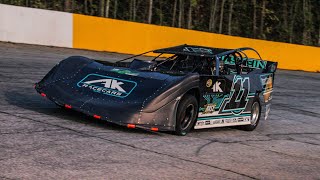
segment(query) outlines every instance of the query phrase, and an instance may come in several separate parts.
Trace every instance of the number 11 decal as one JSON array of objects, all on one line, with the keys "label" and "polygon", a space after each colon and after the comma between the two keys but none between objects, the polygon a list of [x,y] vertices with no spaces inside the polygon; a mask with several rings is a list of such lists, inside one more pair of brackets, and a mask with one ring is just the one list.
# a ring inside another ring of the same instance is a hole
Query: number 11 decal
[{"label": "number 11 decal", "polygon": [[248,97],[250,89],[250,81],[249,77],[247,77],[235,76],[233,82],[230,92],[229,99],[223,109],[222,112],[231,112],[234,114],[239,114],[244,111],[249,100]]}]

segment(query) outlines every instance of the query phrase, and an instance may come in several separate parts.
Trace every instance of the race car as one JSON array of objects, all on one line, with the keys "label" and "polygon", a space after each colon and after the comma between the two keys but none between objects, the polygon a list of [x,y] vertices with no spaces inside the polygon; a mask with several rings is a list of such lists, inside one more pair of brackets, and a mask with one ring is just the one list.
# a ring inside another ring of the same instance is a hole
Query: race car
[{"label": "race car", "polygon": [[[50,71],[41,81],[35,84],[36,91],[55,103],[59,106],[81,112],[92,117],[132,128],[140,128],[155,131],[171,131],[178,135],[185,135],[192,129],[232,126],[248,131],[255,130],[261,118],[267,119],[270,108],[275,74],[277,67],[277,62],[262,60],[258,52],[252,48],[224,49],[190,45],[177,46],[150,51],[115,62],[96,60],[78,56],[73,56],[63,60],[54,67]],[[249,53],[257,55],[257,59],[247,57]]]}]

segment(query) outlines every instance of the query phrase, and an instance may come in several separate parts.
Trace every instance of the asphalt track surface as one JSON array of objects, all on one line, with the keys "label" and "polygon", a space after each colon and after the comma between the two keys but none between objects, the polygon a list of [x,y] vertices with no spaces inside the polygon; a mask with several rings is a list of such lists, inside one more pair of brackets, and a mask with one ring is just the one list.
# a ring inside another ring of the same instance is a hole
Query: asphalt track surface
[{"label": "asphalt track surface", "polygon": [[270,117],[268,121],[262,121],[258,128],[252,132],[246,132],[230,128],[220,128],[200,130],[195,130],[183,137],[176,136],[166,133],[150,132],[122,127],[92,119],[84,115],[59,108],[45,98],[41,97],[33,88],[33,84],[38,81],[59,61],[71,55],[81,55],[97,59],[114,60],[129,56],[118,54],[69,49],[6,43],[0,42],[0,179],[154,179],[158,178],[169,179],[320,179],[320,73],[313,73],[278,70],[275,79],[275,89]]}]

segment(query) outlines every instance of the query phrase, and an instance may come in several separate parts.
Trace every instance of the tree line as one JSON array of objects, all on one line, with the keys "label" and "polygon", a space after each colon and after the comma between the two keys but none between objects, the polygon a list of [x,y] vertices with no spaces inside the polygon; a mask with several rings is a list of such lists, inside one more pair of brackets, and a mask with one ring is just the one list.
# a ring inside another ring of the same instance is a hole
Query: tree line
[{"label": "tree line", "polygon": [[299,44],[315,46],[320,46],[320,0],[0,0],[0,3],[29,7],[61,11],[131,21],[145,23],[189,29],[244,37]]}]

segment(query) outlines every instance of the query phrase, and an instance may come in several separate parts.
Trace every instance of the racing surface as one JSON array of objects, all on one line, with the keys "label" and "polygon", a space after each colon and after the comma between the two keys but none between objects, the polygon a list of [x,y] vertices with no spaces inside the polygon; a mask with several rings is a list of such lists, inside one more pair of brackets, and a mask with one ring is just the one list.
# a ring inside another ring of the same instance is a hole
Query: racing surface
[{"label": "racing surface", "polygon": [[261,121],[257,129],[251,133],[231,128],[222,128],[195,130],[183,137],[165,133],[150,132],[118,126],[91,118],[76,112],[60,108],[45,98],[40,96],[33,88],[33,84],[38,81],[59,61],[71,55],[80,55],[103,60],[116,60],[129,56],[120,54],[17,44],[0,42],[0,179],[102,179],[153,179],[157,178],[178,179],[276,179],[320,179],[320,169],[320,73],[313,73],[279,70],[275,76],[275,86],[272,106],[269,120]]}]

